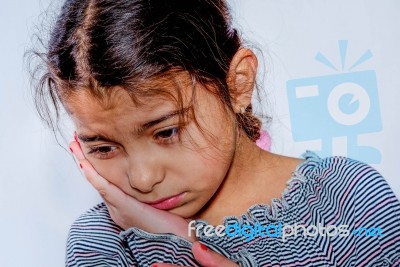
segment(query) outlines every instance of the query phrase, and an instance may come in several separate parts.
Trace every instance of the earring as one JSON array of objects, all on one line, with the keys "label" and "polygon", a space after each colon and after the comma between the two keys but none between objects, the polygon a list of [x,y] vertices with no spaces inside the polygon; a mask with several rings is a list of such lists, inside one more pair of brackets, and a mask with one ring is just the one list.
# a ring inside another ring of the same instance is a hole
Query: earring
[{"label": "earring", "polygon": [[245,110],[244,106],[240,106],[240,113],[243,114],[245,113]]}]

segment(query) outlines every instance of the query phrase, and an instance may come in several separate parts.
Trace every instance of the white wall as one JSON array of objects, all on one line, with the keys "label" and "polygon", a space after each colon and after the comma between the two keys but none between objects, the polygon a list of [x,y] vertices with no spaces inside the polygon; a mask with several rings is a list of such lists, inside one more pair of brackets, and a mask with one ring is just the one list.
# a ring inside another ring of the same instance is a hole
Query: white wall
[{"label": "white wall", "polygon": [[0,189],[0,266],[64,266],[66,236],[70,225],[77,216],[99,200],[96,193],[82,177],[69,152],[62,149],[56,142],[50,131],[45,129],[35,113],[31,98],[27,75],[23,61],[23,53],[30,45],[30,36],[33,32],[32,23],[38,23],[38,14],[47,7],[50,1],[17,1],[7,0],[2,2],[0,10],[0,32],[2,36],[0,46]]},{"label": "white wall", "polygon": [[[311,0],[293,1],[250,0],[231,0],[235,18],[245,37],[263,51],[265,66],[264,87],[267,91],[267,98],[262,104],[272,117],[273,122],[269,129],[273,139],[272,151],[298,157],[307,149],[319,151],[321,155],[344,155],[369,163],[380,171],[388,181],[399,198],[400,196],[400,179],[397,174],[398,154],[400,147],[397,138],[400,134],[400,127],[396,122],[400,112],[399,100],[400,96],[400,33],[398,29],[400,5],[398,0],[372,1],[359,0],[345,1]],[[325,61],[323,65],[322,57],[328,60],[332,66]]]},{"label": "white wall", "polygon": [[[236,20],[247,37],[263,50],[266,70],[264,82],[269,98],[262,103],[274,120],[269,129],[273,139],[273,151],[298,156],[306,149],[320,149],[321,139],[325,137],[324,145],[333,139],[333,149],[336,154],[351,154],[371,162],[386,178],[400,198],[400,181],[394,169],[398,163],[397,154],[400,129],[395,118],[400,115],[398,102],[400,98],[400,51],[400,41],[399,22],[400,2],[395,0],[378,1],[344,0],[329,1],[325,0],[281,1],[261,0],[231,0]],[[50,1],[33,0],[21,2],[4,0],[0,12],[0,30],[2,37],[0,44],[0,183],[0,266],[63,266],[66,237],[69,226],[78,215],[99,201],[97,194],[83,178],[68,151],[61,148],[56,142],[50,131],[45,129],[35,114],[30,94],[27,74],[23,65],[22,54],[29,45],[33,22],[38,23],[38,16],[47,6]],[[295,98],[289,102],[289,87],[296,82],[295,88],[300,86],[299,78],[313,87],[318,96],[314,98]],[[306,123],[310,117],[320,120],[315,124],[317,133],[298,128],[295,123],[301,120]],[[296,108],[296,114],[304,114],[304,101],[311,100],[312,106],[319,106],[320,110],[299,118],[290,111]],[[340,92],[340,85],[345,81],[352,84],[344,92],[350,94],[336,101],[330,92]],[[347,51],[343,71],[338,44],[338,40],[347,40]],[[314,59],[319,51],[336,66],[337,70],[327,67]],[[373,57],[349,71],[349,68],[368,49]],[[356,148],[361,145],[371,147],[371,155]],[[355,141],[355,145],[349,145],[352,135]],[[355,102],[351,104],[351,94],[355,96]],[[67,140],[72,136],[68,130]],[[293,141],[300,137],[304,141]],[[358,80],[357,75],[365,75]],[[335,132],[338,128],[342,133]]]}]

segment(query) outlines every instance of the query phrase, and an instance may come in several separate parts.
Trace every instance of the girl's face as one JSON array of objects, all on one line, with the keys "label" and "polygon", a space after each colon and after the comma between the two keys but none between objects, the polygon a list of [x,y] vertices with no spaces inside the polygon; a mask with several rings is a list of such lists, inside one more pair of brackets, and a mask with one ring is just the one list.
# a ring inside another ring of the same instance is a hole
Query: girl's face
[{"label": "girl's face", "polygon": [[[189,115],[185,125],[179,125],[179,115],[174,113],[178,108],[175,101],[162,96],[141,98],[143,105],[135,105],[125,90],[116,86],[106,108],[85,90],[81,90],[78,94],[70,97],[66,103],[76,127],[76,131],[84,154],[99,174],[131,196],[140,201],[152,204],[156,208],[167,210],[177,215],[188,218],[196,214],[211,198],[220,186],[228,172],[235,153],[236,135],[233,118],[234,114],[229,114],[216,97],[197,83],[193,111],[202,129],[217,139],[205,137]],[[190,107],[193,89],[189,74],[181,73],[174,77],[154,84],[158,88],[162,87],[177,96],[176,91],[180,90],[183,97],[183,108]],[[181,143],[177,138],[181,134]]]}]

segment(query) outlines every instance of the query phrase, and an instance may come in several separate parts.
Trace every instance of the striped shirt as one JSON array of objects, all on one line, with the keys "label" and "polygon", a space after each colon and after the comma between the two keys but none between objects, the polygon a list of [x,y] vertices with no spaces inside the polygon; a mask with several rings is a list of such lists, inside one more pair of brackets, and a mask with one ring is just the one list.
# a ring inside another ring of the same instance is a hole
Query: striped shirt
[{"label": "striped shirt", "polygon": [[[273,199],[270,205],[259,204],[251,206],[241,217],[225,217],[225,228],[233,231],[223,236],[199,231],[199,240],[214,250],[242,266],[400,266],[400,202],[383,177],[372,166],[344,157],[335,157],[321,158],[308,150],[303,156],[306,160],[297,166],[281,197]],[[192,255],[190,242],[173,234],[153,234],[134,227],[125,231],[113,222],[103,202],[80,216],[71,226],[67,243],[66,266],[149,266],[157,261],[184,266],[199,266]],[[194,225],[198,229],[204,229],[208,222],[197,220]],[[256,235],[250,235],[258,226],[265,227]],[[290,235],[290,227],[301,226],[297,228],[297,234]],[[316,234],[317,226],[325,227],[329,233],[323,231]],[[248,228],[243,232],[237,231],[235,235],[233,226],[240,226],[242,230]]]}]

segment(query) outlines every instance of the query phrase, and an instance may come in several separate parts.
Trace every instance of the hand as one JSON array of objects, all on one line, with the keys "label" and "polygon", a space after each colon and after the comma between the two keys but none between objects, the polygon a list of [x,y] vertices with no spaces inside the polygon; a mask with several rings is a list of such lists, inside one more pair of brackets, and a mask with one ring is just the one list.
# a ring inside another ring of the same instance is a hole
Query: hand
[{"label": "hand", "polygon": [[72,152],[79,162],[84,174],[87,179],[100,194],[106,204],[111,217],[115,223],[124,229],[127,229],[131,227],[137,227],[145,231],[152,233],[172,233],[192,242],[197,240],[193,232],[189,238],[188,231],[188,222],[183,218],[163,210],[157,209],[147,204],[143,203],[128,195],[115,185],[105,179],[104,177],[100,176],[90,163],[85,157],[76,138],[69,146]]},{"label": "hand", "polygon": [[[239,267],[239,265],[235,263],[221,255],[209,249],[203,244],[202,245],[199,241],[193,243],[192,248],[192,252],[196,260],[201,266],[206,267]],[[177,265],[168,264],[164,263],[156,263],[150,266],[155,267],[176,267]]]}]

